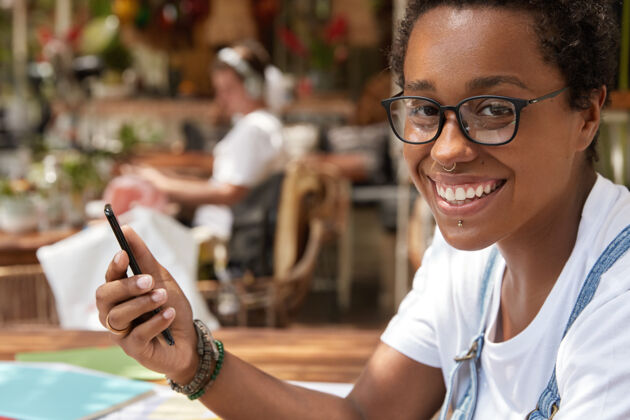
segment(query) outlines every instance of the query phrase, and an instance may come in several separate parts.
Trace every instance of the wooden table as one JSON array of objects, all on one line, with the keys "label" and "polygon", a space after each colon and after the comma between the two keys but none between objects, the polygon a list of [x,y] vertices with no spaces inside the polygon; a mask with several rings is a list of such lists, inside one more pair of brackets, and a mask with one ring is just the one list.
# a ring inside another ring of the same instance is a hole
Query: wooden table
[{"label": "wooden table", "polygon": [[13,234],[0,231],[0,266],[28,264],[37,264],[36,252],[39,247],[51,244],[70,236],[78,231],[77,229],[61,229],[42,232],[33,232],[18,234]]},{"label": "wooden table", "polygon": [[[381,331],[371,329],[361,330],[347,327],[337,328],[319,328],[293,327],[281,330],[273,329],[229,328],[217,330],[213,335],[224,342],[226,350],[246,361],[279,378],[289,380],[335,382],[355,382],[378,342]],[[30,351],[47,351],[96,346],[107,346],[112,345],[109,334],[104,332],[65,330],[54,328],[39,328],[0,330],[0,360],[13,360],[16,353]]]}]

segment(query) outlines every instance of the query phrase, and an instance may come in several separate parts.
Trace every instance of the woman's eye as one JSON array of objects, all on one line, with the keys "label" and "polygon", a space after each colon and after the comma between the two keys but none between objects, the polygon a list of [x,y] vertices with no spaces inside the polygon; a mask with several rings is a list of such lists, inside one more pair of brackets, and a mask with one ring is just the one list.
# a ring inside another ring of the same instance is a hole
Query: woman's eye
[{"label": "woman's eye", "polygon": [[433,117],[439,115],[439,110],[437,107],[430,105],[420,105],[418,106],[411,106],[409,109],[409,114],[413,116],[422,117]]},{"label": "woman's eye", "polygon": [[514,110],[511,104],[499,103],[487,103],[481,105],[477,111],[477,115],[485,117],[502,117],[511,116],[514,114]]}]

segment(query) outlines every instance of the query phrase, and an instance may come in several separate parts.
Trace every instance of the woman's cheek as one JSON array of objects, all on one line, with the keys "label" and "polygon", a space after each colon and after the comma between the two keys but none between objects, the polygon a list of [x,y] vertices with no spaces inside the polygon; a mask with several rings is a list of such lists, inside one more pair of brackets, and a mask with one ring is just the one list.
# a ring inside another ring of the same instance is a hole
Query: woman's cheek
[{"label": "woman's cheek", "polygon": [[417,145],[413,145],[405,143],[403,147],[403,156],[409,170],[411,174],[415,174],[419,172],[418,166],[420,163],[424,154],[420,151],[424,148]]}]

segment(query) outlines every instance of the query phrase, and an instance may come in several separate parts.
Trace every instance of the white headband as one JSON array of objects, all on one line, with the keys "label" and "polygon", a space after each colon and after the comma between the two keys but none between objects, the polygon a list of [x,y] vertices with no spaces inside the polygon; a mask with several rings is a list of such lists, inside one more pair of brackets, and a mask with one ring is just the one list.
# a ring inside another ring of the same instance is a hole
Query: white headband
[{"label": "white headband", "polygon": [[264,81],[263,77],[252,69],[250,65],[237,51],[229,47],[227,47],[220,50],[217,55],[218,60],[226,64],[236,71],[245,81],[245,86],[250,94],[255,97],[260,97],[262,94],[262,89]]}]

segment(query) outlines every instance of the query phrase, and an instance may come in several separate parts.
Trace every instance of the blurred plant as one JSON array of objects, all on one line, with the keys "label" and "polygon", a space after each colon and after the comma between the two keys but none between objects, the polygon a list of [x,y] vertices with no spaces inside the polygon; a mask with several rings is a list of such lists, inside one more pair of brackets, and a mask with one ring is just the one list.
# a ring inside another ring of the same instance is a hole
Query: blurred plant
[{"label": "blurred plant", "polygon": [[23,179],[10,179],[2,177],[0,180],[0,197],[20,197],[25,195],[30,192],[32,188],[31,184],[27,181]]},{"label": "blurred plant", "polygon": [[113,15],[103,17],[99,17],[92,20],[85,26],[80,36],[79,51],[83,54],[89,55],[92,54],[100,56],[105,64],[106,68],[121,72],[131,66],[132,62],[131,54],[128,48],[123,45],[120,38],[120,19]]},{"label": "blurred plant", "polygon": [[67,224],[79,226],[85,221],[84,210],[87,201],[101,197],[107,182],[111,177],[113,161],[108,155],[101,152],[81,152],[77,150],[50,151],[43,159],[35,161],[29,165],[29,170],[26,176],[26,181],[33,193],[31,197],[37,205],[43,216],[40,221],[40,229],[46,229]]},{"label": "blurred plant", "polygon": [[13,191],[9,184],[7,179],[4,179],[0,178],[0,196],[9,196],[13,195]]},{"label": "blurred plant", "polygon": [[32,158],[35,160],[39,160],[44,158],[49,151],[49,148],[45,141],[43,134],[34,134],[29,144]]},{"label": "blurred plant", "polygon": [[18,233],[37,230],[39,223],[35,195],[32,191],[32,186],[24,179],[11,180],[4,178],[0,178],[0,230],[12,233]]},{"label": "blurred plant", "polygon": [[101,157],[96,155],[72,151],[63,153],[59,158],[59,182],[68,190],[73,193],[97,192],[103,189],[106,181],[98,169],[99,166],[98,161]]},{"label": "blurred plant", "polygon": [[133,152],[140,144],[152,144],[160,142],[163,136],[161,132],[152,128],[148,123],[144,125],[137,123],[131,123],[127,122],[122,124],[118,132],[118,138],[121,144],[121,148],[119,154],[124,156]]},{"label": "blurred plant", "polygon": [[119,133],[119,138],[121,142],[122,147],[121,152],[123,154],[127,154],[131,152],[137,144],[139,144],[141,141],[136,133],[136,131],[131,124],[126,123],[121,126]]},{"label": "blurred plant", "polygon": [[10,75],[12,54],[11,47],[11,36],[12,23],[10,10],[4,10],[0,8],[0,83],[7,82],[10,80]]},{"label": "blurred plant", "polygon": [[321,70],[329,70],[334,69],[335,65],[346,60],[348,55],[347,50],[346,39],[348,31],[348,22],[345,16],[340,15],[332,18],[322,26],[315,26],[299,35],[294,31],[288,27],[281,27],[279,31],[279,37],[281,41],[289,51],[298,56],[307,59],[310,68]]},{"label": "blurred plant", "polygon": [[115,41],[111,44],[103,51],[102,56],[104,62],[107,68],[121,72],[132,66],[132,57],[129,49],[122,44],[122,43],[117,36]]},{"label": "blurred plant", "polygon": [[192,45],[192,27],[197,24],[203,22],[209,10],[209,0],[114,0],[111,7],[113,12],[123,24],[132,25],[154,46],[162,49],[171,50],[181,47],[188,47]]},{"label": "blurred plant", "polygon": [[113,6],[111,0],[89,0],[89,7],[90,15],[94,17],[104,17],[110,15],[112,12]]}]

